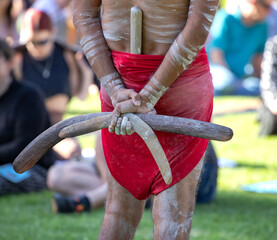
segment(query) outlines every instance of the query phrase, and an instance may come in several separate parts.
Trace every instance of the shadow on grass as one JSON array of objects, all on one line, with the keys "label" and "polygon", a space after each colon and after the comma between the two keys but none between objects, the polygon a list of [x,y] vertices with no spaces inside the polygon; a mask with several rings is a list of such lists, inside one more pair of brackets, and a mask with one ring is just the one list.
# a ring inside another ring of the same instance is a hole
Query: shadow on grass
[{"label": "shadow on grass", "polygon": [[238,161],[236,168],[243,168],[258,169],[267,169],[268,167],[267,165],[263,164],[257,164],[243,163],[239,163],[242,161]]}]

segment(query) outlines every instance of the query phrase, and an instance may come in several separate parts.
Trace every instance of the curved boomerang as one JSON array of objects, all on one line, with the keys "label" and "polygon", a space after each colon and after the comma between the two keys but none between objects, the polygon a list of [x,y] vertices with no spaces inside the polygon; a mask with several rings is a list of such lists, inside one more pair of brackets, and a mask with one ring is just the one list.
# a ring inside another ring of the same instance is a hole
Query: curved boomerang
[{"label": "curved boomerang", "polygon": [[[165,164],[165,162],[162,149],[159,142],[156,141],[154,132],[149,135],[149,140],[142,134],[146,133],[145,128],[150,133],[150,129],[181,134],[213,140],[223,141],[227,141],[231,139],[233,135],[233,131],[229,128],[215,124],[191,119],[161,115],[143,114],[126,114],[131,122],[133,121],[133,128],[144,140],[149,148],[155,159],[164,179],[168,185],[171,181],[171,172],[167,159]],[[111,116],[111,112],[95,113],[77,116],[60,122],[54,125],[42,133],[37,137],[18,155],[13,164],[14,170],[19,173],[22,173],[33,167],[46,152],[56,144],[65,138],[81,135],[108,127],[110,123]],[[142,131],[138,128],[145,129]],[[140,126],[137,128],[136,125]]]}]

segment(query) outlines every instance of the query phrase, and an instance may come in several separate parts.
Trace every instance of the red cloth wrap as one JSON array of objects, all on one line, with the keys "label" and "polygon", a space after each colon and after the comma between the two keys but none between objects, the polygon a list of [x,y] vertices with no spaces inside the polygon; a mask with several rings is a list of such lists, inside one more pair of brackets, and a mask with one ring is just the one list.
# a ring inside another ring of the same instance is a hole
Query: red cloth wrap
[{"label": "red cloth wrap", "polygon": [[[107,129],[103,129],[102,134],[103,148],[107,164],[110,171],[115,180],[124,187],[136,198],[140,200],[147,199],[150,194],[157,194],[181,180],[193,170],[200,160],[204,153],[208,144],[208,140],[184,135],[155,131],[156,135],[164,150],[171,167],[173,178],[172,185],[166,185],[152,155],[143,140],[135,133],[132,135],[120,136],[109,133]],[[209,122],[211,118],[213,105],[213,95],[214,91],[206,53],[203,48],[197,56],[195,60],[190,66],[170,87],[161,98],[155,106],[157,114],[182,117],[200,120]],[[139,55],[113,51],[112,55],[114,63],[121,76],[125,86],[139,92],[145,85],[157,69],[165,56],[149,55]],[[106,91],[101,87],[101,106],[102,112],[109,112],[113,111],[113,107]]]}]

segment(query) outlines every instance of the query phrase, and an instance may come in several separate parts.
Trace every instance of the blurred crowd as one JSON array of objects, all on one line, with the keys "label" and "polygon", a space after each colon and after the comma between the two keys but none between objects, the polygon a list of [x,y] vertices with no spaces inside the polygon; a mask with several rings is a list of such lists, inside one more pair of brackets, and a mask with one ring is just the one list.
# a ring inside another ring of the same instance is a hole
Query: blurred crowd
[{"label": "blurred crowd", "polygon": [[[101,136],[97,133],[96,155],[94,164],[66,161],[81,158],[81,148],[76,138],[68,139],[55,146],[40,162],[25,175],[18,176],[12,172],[11,164],[15,156],[37,135],[52,125],[62,120],[69,102],[75,96],[83,100],[87,97],[89,87],[93,84],[100,88],[99,82],[87,62],[81,50],[72,20],[72,0],[0,0],[0,7],[0,167],[4,166],[0,171],[0,194],[36,191],[48,188],[58,193],[54,197],[54,206],[57,212],[87,211],[104,204],[107,188],[105,170],[105,161],[101,144]],[[263,104],[259,114],[259,119],[261,123],[261,135],[269,135],[277,132],[277,0],[244,0],[240,1],[230,0],[221,2],[221,7],[214,20],[206,46],[213,78],[216,96],[225,95],[238,95],[257,96],[262,99]],[[197,202],[209,202],[215,199],[217,172],[217,161],[215,153],[210,143],[206,159],[206,171],[203,177],[207,184],[201,183]]]},{"label": "blurred crowd", "polygon": [[[63,120],[68,105],[72,98],[76,97],[82,100],[86,99],[91,86],[99,90],[99,83],[80,48],[72,21],[72,0],[38,0],[34,1],[22,0],[2,0],[0,4],[0,57],[1,61],[0,82],[0,195],[11,193],[28,192],[42,190],[47,188],[47,175],[50,168],[62,163],[72,164],[80,176],[79,180],[83,178],[88,182],[84,173],[79,171],[82,165],[73,165],[73,160],[83,159],[82,149],[76,138],[65,139],[59,143],[29,171],[22,175],[18,175],[13,171],[12,162],[28,143],[32,141],[37,135],[53,125]],[[99,186],[104,182],[99,174],[99,168],[97,172],[92,169],[89,174],[95,175],[93,189]],[[48,185],[54,187],[52,182],[50,178]],[[87,169],[86,165],[83,169]]]},{"label": "blurred crowd", "polygon": [[0,2],[0,38],[4,39],[11,45],[16,45],[19,43],[26,43],[28,37],[26,32],[22,31],[23,23],[23,17],[26,11],[30,8],[34,8],[40,10],[44,12],[51,18],[52,22],[55,27],[54,34],[54,38],[60,42],[65,44],[74,46],[78,46],[78,42],[72,20],[72,4],[71,0],[8,0],[4,0]]}]

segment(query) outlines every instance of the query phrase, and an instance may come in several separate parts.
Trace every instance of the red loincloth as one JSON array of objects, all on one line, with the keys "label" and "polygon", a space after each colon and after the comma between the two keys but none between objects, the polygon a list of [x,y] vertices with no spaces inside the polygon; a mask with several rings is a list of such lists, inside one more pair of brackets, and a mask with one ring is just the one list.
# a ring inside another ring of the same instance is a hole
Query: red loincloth
[{"label": "red loincloth", "polygon": [[[157,194],[175,184],[189,174],[198,163],[206,150],[208,140],[184,135],[154,131],[160,142],[170,163],[173,176],[173,180],[171,185],[166,185],[152,155],[143,140],[135,133],[132,135],[120,136],[110,133],[106,129],[102,131],[103,147],[106,160],[109,170],[116,181],[128,190],[136,198],[140,200],[147,199],[150,194]],[[157,114],[182,117],[200,120],[209,122],[212,114],[214,91],[206,53],[203,48],[197,56],[195,60],[190,66],[170,87],[155,106]],[[139,55],[113,51],[112,55],[114,63],[121,76],[125,86],[139,92],[157,69],[165,56],[149,55]],[[103,87],[101,89],[101,106],[102,112],[111,112],[113,109],[110,99]]]}]

